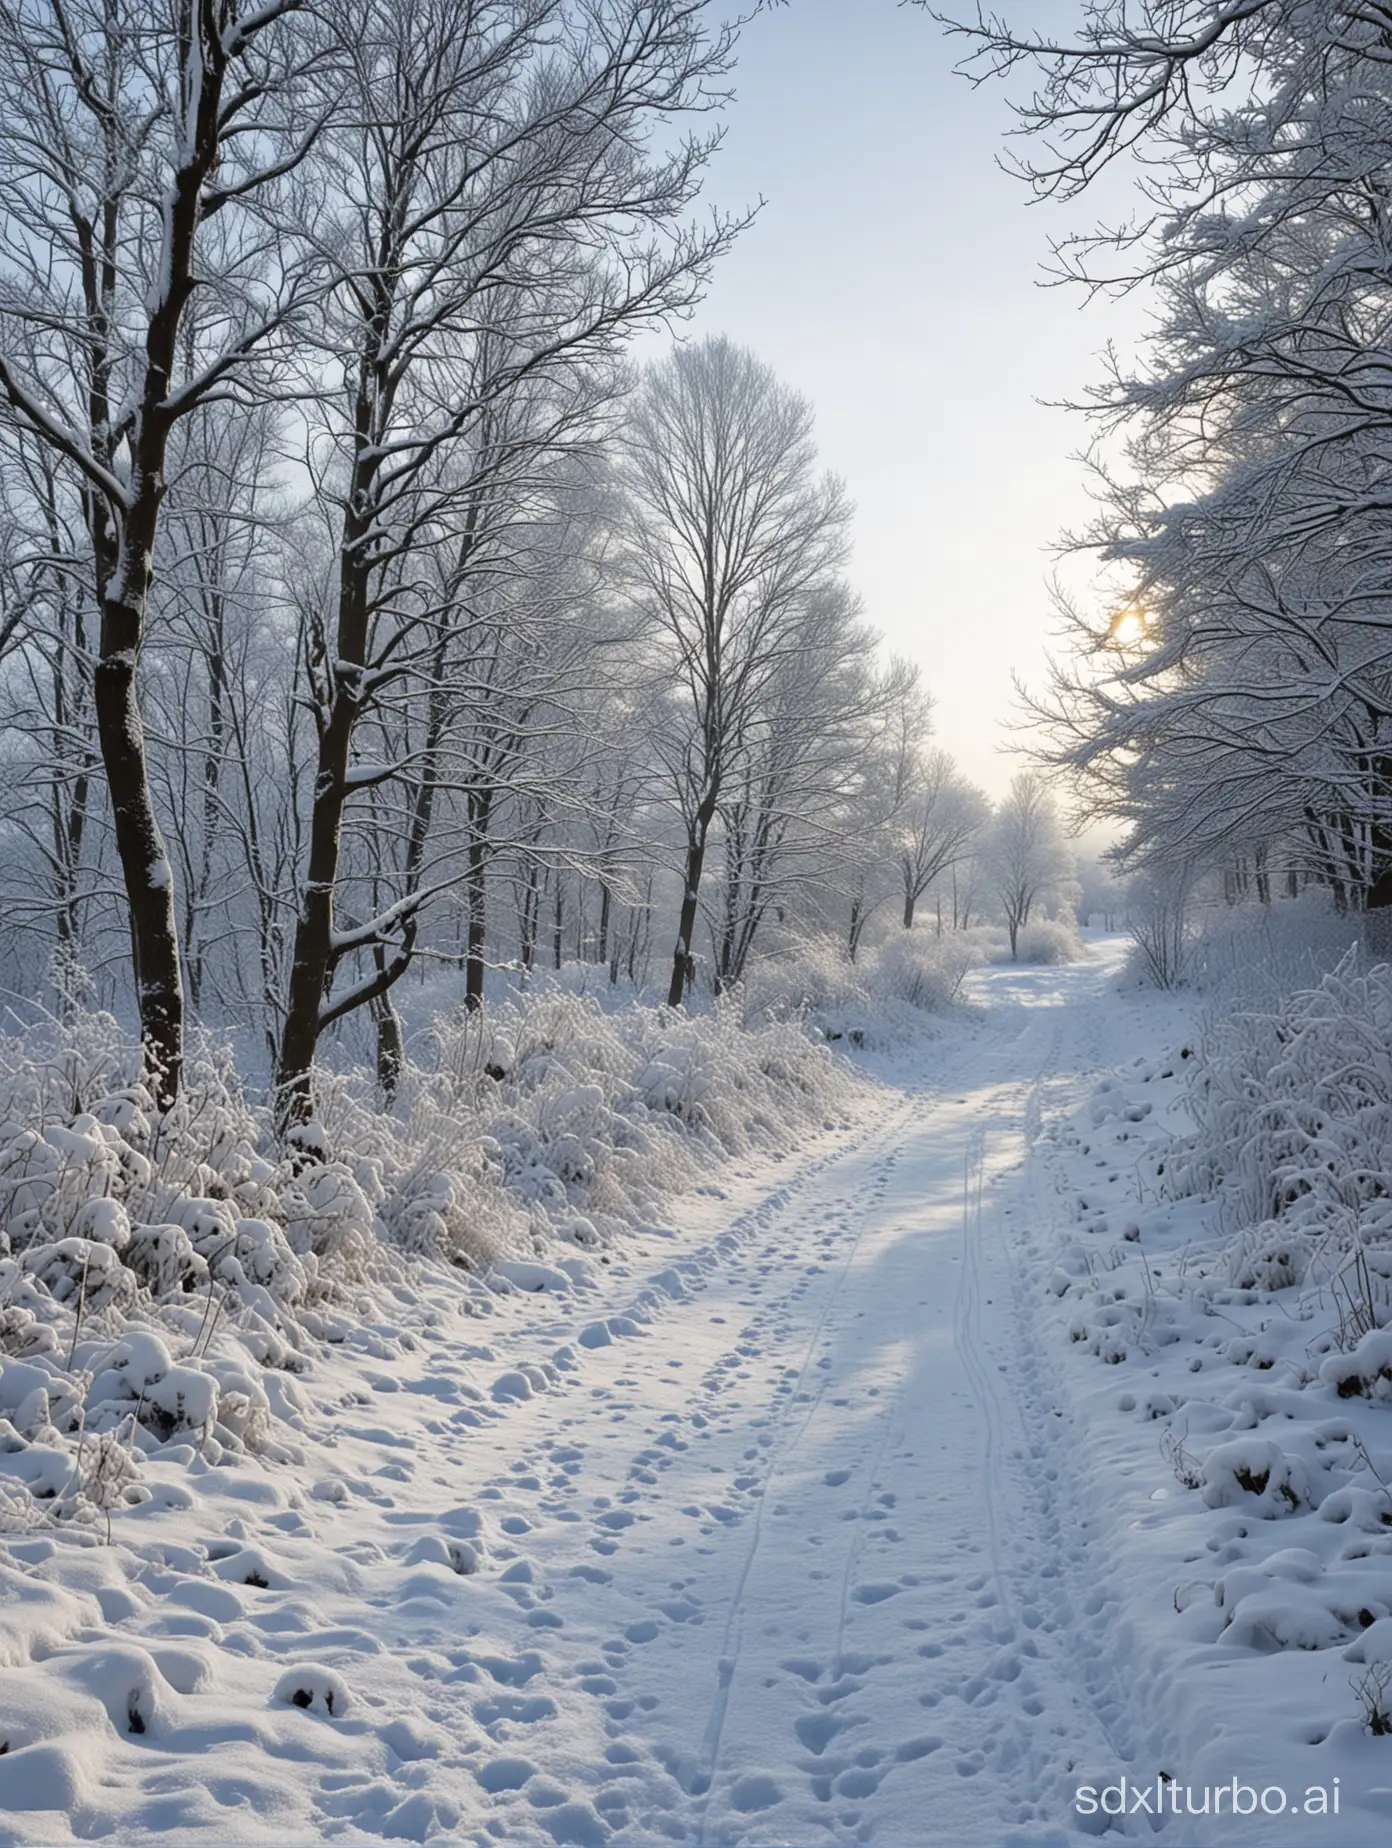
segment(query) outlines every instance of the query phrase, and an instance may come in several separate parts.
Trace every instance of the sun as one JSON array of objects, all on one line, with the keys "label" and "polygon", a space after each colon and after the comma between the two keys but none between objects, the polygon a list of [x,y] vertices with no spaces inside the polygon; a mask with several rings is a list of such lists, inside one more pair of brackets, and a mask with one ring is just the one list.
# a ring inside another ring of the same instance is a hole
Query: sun
[{"label": "sun", "polygon": [[1139,641],[1146,633],[1149,622],[1144,611],[1135,606],[1125,606],[1113,615],[1110,626],[1110,639],[1114,644],[1124,647]]}]

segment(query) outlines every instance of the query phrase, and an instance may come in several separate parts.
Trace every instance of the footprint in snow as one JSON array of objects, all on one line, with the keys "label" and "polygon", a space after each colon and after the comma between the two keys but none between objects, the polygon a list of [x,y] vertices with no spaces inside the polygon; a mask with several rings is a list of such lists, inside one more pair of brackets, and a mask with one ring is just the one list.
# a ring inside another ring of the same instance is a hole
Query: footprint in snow
[{"label": "footprint in snow", "polygon": [[475,1702],[472,1711],[474,1719],[481,1725],[487,1727],[501,1720],[530,1725],[557,1715],[556,1702],[548,1696],[525,1697],[498,1695]]},{"label": "footprint in snow", "polygon": [[474,1769],[475,1779],[486,1792],[493,1794],[521,1789],[536,1773],[537,1767],[525,1758],[515,1757],[505,1757],[489,1761]]},{"label": "footprint in snow", "polygon": [[773,1778],[766,1774],[745,1774],[737,1780],[730,1790],[730,1806],[741,1814],[750,1814],[773,1806],[782,1800],[782,1792]]}]

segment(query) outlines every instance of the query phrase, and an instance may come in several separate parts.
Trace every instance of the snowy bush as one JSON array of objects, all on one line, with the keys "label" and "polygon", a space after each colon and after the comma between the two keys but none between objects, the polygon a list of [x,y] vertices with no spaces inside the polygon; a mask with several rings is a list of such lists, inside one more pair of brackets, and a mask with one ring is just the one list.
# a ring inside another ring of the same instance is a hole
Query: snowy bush
[{"label": "snowy bush", "polygon": [[1211,906],[1199,912],[1186,963],[1186,986],[1215,997],[1224,1005],[1242,1004],[1257,1010],[1277,1006],[1286,995],[1315,985],[1356,947],[1361,955],[1362,921],[1357,915],[1335,912],[1327,892],[1314,887],[1298,898],[1262,906]]},{"label": "snowy bush", "polygon": [[910,1030],[914,1015],[944,1013],[958,1002],[965,976],[983,960],[973,933],[951,933],[940,937],[928,931],[895,931],[878,943],[864,943],[855,964],[849,960],[840,941],[827,937],[801,941],[751,967],[742,987],[744,1019],[752,1026],[771,1021],[805,1020],[830,1041],[858,1045],[895,1043]]},{"label": "snowy bush", "polygon": [[925,1012],[943,1012],[958,1001],[964,979],[982,960],[968,933],[952,933],[939,937],[919,932],[899,932],[885,939],[873,952],[869,976],[872,995],[881,1003],[903,1003]]},{"label": "snowy bush", "polygon": [[1384,965],[1361,972],[1352,952],[1317,983],[1262,1008],[1239,1008],[1211,1024],[1201,1040],[1188,1091],[1195,1131],[1175,1144],[1165,1162],[1165,1182],[1171,1194],[1217,1194],[1231,1239],[1227,1257],[1232,1281],[1240,1286],[1281,1288],[1313,1276],[1339,1283],[1347,1310],[1370,1327],[1384,1320],[1387,1274],[1392,1258],[1392,970]]},{"label": "snowy bush", "polygon": [[989,964],[1002,964],[1014,961],[1047,966],[1057,966],[1078,960],[1083,954],[1082,943],[1074,924],[1062,919],[1040,918],[1020,927],[1017,937],[1017,954],[1012,957],[1008,933],[1003,927],[980,926],[965,934],[977,945],[981,960]]},{"label": "snowy bush", "polygon": [[1136,947],[1131,961],[1132,971],[1148,983],[1163,990],[1172,990],[1185,983],[1195,943],[1196,925],[1193,907],[1193,878],[1186,868],[1169,874],[1151,873],[1135,879],[1127,891],[1127,929]]},{"label": "snowy bush", "polygon": [[1334,1387],[1341,1399],[1356,1396],[1392,1406],[1392,1331],[1378,1327],[1365,1333],[1351,1352],[1335,1355],[1325,1360],[1320,1370],[1320,1379]]},{"label": "snowy bush", "polygon": [[1243,1508],[1263,1518],[1281,1518],[1313,1505],[1307,1474],[1299,1459],[1288,1455],[1273,1441],[1246,1435],[1214,1448],[1202,1464],[1202,1486],[1205,1503],[1212,1508]]},{"label": "snowy bush", "polygon": [[872,1031],[874,1004],[870,993],[870,954],[864,950],[860,961],[852,964],[839,940],[827,936],[803,940],[750,966],[740,990],[746,1024],[753,1028],[769,1022],[804,1019],[831,1040],[849,1039],[863,1044]]},{"label": "snowy bush", "polygon": [[[312,1365],[317,1340],[351,1341],[356,1324],[379,1313],[379,1329],[360,1331],[370,1352],[393,1352],[387,1293],[406,1287],[411,1260],[434,1260],[481,1274],[511,1254],[535,1269],[549,1239],[591,1249],[736,1154],[785,1146],[843,1112],[858,1081],[793,1018],[746,1021],[736,997],[694,1016],[633,1003],[616,1009],[558,986],[498,1004],[485,1024],[463,1010],[434,1024],[431,1063],[407,1063],[395,1114],[384,1113],[368,1072],[321,1074],[318,1116],[283,1156],[265,1107],[250,1102],[217,1049],[194,1047],[180,1104],[162,1118],[138,1080],[139,1051],[106,1016],[82,1017],[44,1037],[0,1041],[0,1431],[6,1474],[67,1519],[100,1515],[150,1492],[138,1480],[144,1455],[181,1440],[210,1464],[251,1450],[275,1458],[274,1419],[299,1416],[289,1377]],[[903,955],[894,966],[901,1002],[927,993],[933,969]]]}]

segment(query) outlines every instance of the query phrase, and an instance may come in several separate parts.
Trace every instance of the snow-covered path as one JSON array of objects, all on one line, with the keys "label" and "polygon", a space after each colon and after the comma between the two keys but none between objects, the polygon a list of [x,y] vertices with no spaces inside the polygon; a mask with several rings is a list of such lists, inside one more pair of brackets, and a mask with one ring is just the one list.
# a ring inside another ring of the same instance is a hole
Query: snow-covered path
[{"label": "snow-covered path", "polygon": [[[102,1782],[5,1839],[66,1839],[101,1809],[125,1840],[444,1839],[512,1843],[1040,1843],[1066,1840],[1074,1765],[1126,1759],[1126,1704],[1107,1681],[1105,1576],[1087,1556],[1088,1492],[1049,1386],[1053,1356],[1031,1333],[1032,1294],[1010,1249],[1038,1212],[1023,1159],[1044,1084],[1059,1102],[1095,1068],[1117,950],[1107,945],[1085,965],[1042,973],[991,972],[977,980],[988,1017],[901,1064],[864,1124],[771,1175],[745,1177],[733,1202],[697,1201],[704,1222],[650,1247],[596,1300],[547,1298],[500,1352],[439,1340],[363,1376],[369,1389],[337,1407],[312,1461],[319,1497],[294,1503],[263,1471],[211,1470],[197,1480],[205,1541],[102,1601],[121,1643],[187,1658],[182,1710],[104,1761]],[[267,1706],[267,1685],[287,1669],[302,1670],[309,1709]],[[350,1707],[323,1713],[316,1668],[341,1675]],[[536,1371],[509,1370],[531,1344]]]}]

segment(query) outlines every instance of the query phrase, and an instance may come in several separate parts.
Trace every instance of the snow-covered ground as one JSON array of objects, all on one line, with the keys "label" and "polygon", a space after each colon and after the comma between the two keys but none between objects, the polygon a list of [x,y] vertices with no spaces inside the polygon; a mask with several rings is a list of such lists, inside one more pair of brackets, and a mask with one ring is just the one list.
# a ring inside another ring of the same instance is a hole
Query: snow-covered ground
[{"label": "snow-covered ground", "polygon": [[[809,1139],[795,1157],[726,1168],[673,1206],[667,1227],[557,1269],[521,1267],[487,1319],[400,1292],[397,1339],[324,1354],[280,1392],[278,1436],[300,1456],[204,1459],[175,1443],[142,1466],[151,1499],[113,1514],[112,1536],[58,1527],[7,1540],[0,1582],[0,1841],[263,1842],[422,1840],[528,1844],[1061,1844],[1104,1826],[1100,1793],[1127,1778],[1127,1809],[1159,1780],[1305,1792],[1340,1777],[1338,1816],[1112,1820],[1121,1835],[1186,1843],[1373,1845],[1392,1827],[1392,1741],[1360,1731],[1343,1638],[1322,1634],[1316,1654],[1227,1639],[1216,1583],[1302,1609],[1329,1555],[1264,1512],[1186,1488],[1158,1442],[1176,1410],[1177,1375],[1219,1364],[1191,1289],[1167,1293],[1165,1240],[1192,1239],[1201,1208],[1142,1199],[1154,1150],[1181,1122],[1179,1053],[1193,1003],[1117,987],[1125,945],[1102,939],[1083,963],[1044,971],[996,967],[971,979],[982,1018],[880,1059],[854,1121]],[[1156,1305],[1135,1317],[1119,1277],[1138,1248]],[[1242,1422],[1209,1408],[1185,1440],[1202,1454]],[[1368,1600],[1392,1578],[1370,1534]],[[1258,1406],[1244,1428],[1255,1443],[1283,1408]]]}]

